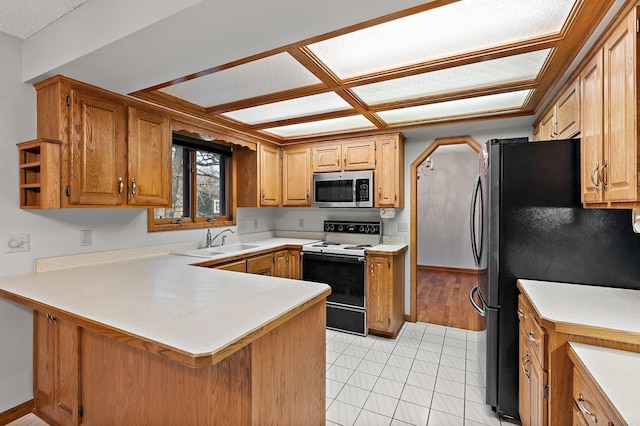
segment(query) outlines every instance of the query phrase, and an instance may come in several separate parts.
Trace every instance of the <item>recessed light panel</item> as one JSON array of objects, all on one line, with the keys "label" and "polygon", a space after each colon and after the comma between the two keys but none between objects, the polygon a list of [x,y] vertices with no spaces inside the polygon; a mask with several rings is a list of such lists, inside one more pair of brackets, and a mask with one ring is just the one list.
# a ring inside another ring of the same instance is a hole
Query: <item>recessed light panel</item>
[{"label": "recessed light panel", "polygon": [[351,88],[353,92],[368,105],[372,105],[409,99],[482,88],[496,85],[536,79],[550,53],[550,49],[547,49],[447,69]]},{"label": "recessed light panel", "polygon": [[517,91],[437,103],[380,112],[376,114],[386,122],[390,124],[395,124],[415,122],[423,122],[446,118],[451,118],[469,116],[482,113],[487,114],[512,110],[520,109],[530,92],[530,90]]},{"label": "recessed light panel", "polygon": [[542,1],[520,0],[462,0],[450,4],[339,36],[310,45],[310,50],[341,79],[346,79],[438,59],[559,33],[575,4],[575,0],[552,0]]},{"label": "recessed light panel", "polygon": [[281,91],[319,84],[320,80],[286,52],[275,55],[210,74],[160,89],[160,91],[203,107],[208,107],[227,103]]},{"label": "recessed light panel", "polygon": [[256,124],[299,117],[308,115],[346,110],[351,108],[350,104],[333,92],[299,98],[253,107],[222,114],[227,117],[248,124]]},{"label": "recessed light panel", "polygon": [[343,132],[358,130],[371,129],[376,128],[373,124],[363,116],[358,115],[333,119],[323,120],[273,128],[262,130],[265,132],[284,138],[299,137],[332,133]]}]

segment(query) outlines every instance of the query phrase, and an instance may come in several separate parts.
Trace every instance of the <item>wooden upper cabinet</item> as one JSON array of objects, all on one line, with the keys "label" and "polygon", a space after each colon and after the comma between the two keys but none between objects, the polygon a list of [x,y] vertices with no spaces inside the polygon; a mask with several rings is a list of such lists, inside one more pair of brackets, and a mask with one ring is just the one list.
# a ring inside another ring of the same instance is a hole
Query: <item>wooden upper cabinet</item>
[{"label": "wooden upper cabinet", "polygon": [[599,50],[583,69],[580,76],[581,88],[581,147],[581,197],[583,203],[599,202],[603,201],[603,192],[600,182],[600,168],[603,163],[603,90],[602,82],[603,62],[602,50]]},{"label": "wooden upper cabinet", "polygon": [[375,141],[371,138],[363,138],[343,143],[342,147],[343,155],[343,170],[347,171],[366,170],[370,170],[375,168],[376,157],[375,154]]},{"label": "wooden upper cabinet", "polygon": [[110,99],[99,93],[93,93],[89,90],[71,90],[70,112],[71,120],[68,152],[69,156],[69,181],[66,189],[71,205],[99,205],[118,206],[126,203],[126,197],[123,193],[126,182],[126,110],[124,105],[115,99]]},{"label": "wooden upper cabinet", "polygon": [[375,189],[374,194],[374,207],[404,207],[404,148],[402,134],[393,134],[379,137],[375,141],[375,152],[376,162],[374,180]]},{"label": "wooden upper cabinet", "polygon": [[550,110],[546,112],[539,124],[539,129],[538,134],[539,140],[548,140],[555,139],[555,105]]},{"label": "wooden upper cabinet", "polygon": [[638,66],[636,20],[636,9],[634,8],[605,41],[603,49],[604,59],[603,77],[604,89],[604,157],[605,161],[603,173],[605,196],[606,201],[638,201],[637,173],[638,169],[638,147],[637,72]]},{"label": "wooden upper cabinet", "polygon": [[172,202],[171,193],[171,171],[172,140],[169,117],[161,114],[130,107],[128,113],[128,188],[127,195],[129,204],[133,206],[170,206]]},{"label": "wooden upper cabinet", "polygon": [[581,136],[582,140],[581,157],[582,202],[586,205],[598,207],[629,208],[640,199],[637,176],[640,160],[638,156],[637,57],[636,8],[633,8],[613,29],[606,37],[602,45],[582,69],[581,76]]},{"label": "wooden upper cabinet", "polygon": [[311,150],[312,152],[312,162],[313,172],[334,172],[342,170],[341,162],[342,156],[342,144],[331,144],[329,145],[320,145],[312,146]]},{"label": "wooden upper cabinet", "polygon": [[576,136],[580,131],[580,79],[576,77],[560,96],[556,104],[556,131],[558,139],[567,139]]},{"label": "wooden upper cabinet", "polygon": [[60,207],[162,207],[171,205],[171,131],[169,117],[161,109],[141,103],[129,98],[62,76],[55,76],[34,85],[37,93],[37,131],[40,138],[60,141]]},{"label": "wooden upper cabinet", "polygon": [[310,148],[306,147],[284,147],[282,155],[282,174],[283,206],[295,206],[306,207],[311,206],[311,188],[312,172],[311,165]]},{"label": "wooden upper cabinet", "polygon": [[274,147],[262,144],[260,147],[259,159],[260,163],[260,206],[278,206],[281,204],[282,196],[280,150],[278,147]]}]

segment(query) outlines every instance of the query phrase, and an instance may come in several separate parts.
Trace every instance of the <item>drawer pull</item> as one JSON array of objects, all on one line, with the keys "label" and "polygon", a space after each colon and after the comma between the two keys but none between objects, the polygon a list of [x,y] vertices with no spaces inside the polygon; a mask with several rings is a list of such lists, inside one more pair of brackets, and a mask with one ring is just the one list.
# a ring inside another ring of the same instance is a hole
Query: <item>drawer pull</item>
[{"label": "drawer pull", "polygon": [[526,319],[526,315],[523,313],[522,309],[518,309],[517,313],[519,318],[524,319]]},{"label": "drawer pull", "polygon": [[537,345],[539,345],[540,341],[534,337],[534,335],[533,330],[526,334],[526,335],[529,340],[529,341],[533,342]]},{"label": "drawer pull", "polygon": [[530,374],[527,368],[526,367],[526,363],[527,365],[530,361],[530,358],[528,352],[522,357],[522,369],[524,373],[528,380],[530,379]]},{"label": "drawer pull", "polygon": [[585,401],[584,397],[582,393],[580,393],[578,398],[577,401],[578,408],[585,414],[591,417],[594,423],[597,423],[597,418],[594,413],[593,413],[586,408],[582,403]]}]

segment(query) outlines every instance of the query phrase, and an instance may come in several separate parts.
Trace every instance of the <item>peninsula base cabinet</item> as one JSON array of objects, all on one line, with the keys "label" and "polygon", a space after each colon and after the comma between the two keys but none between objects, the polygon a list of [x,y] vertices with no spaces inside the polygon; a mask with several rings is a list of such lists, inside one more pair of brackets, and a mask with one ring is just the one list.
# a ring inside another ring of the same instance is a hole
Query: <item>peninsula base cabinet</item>
[{"label": "peninsula base cabinet", "polygon": [[33,323],[34,337],[33,353],[34,363],[34,409],[37,414],[51,424],[68,425],[77,425],[79,421],[79,402],[78,398],[80,382],[79,373],[79,328],[74,324],[68,321],[60,319],[52,315],[34,311]]},{"label": "peninsula base cabinet", "polygon": [[366,295],[367,327],[370,333],[395,338],[404,322],[404,273],[405,267],[404,252],[395,254],[385,254],[381,252],[366,255]]},{"label": "peninsula base cabinet", "polygon": [[36,414],[50,424],[65,425],[89,424],[94,425],[261,425],[270,424],[325,425],[325,320],[326,310],[323,298],[243,346],[239,342],[222,360],[210,360],[203,366],[186,365],[170,351],[164,351],[152,343],[95,325],[87,325],[98,330],[86,329],[67,320],[62,321],[50,315],[34,311],[34,401]]}]

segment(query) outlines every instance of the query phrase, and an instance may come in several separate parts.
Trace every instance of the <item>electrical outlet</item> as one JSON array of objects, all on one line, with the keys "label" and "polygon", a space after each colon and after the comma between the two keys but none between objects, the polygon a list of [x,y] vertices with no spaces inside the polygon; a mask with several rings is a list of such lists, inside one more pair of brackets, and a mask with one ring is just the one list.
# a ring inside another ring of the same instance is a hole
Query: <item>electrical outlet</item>
[{"label": "electrical outlet", "polygon": [[304,219],[300,218],[298,222],[299,224],[299,228],[304,228]]},{"label": "electrical outlet", "polygon": [[246,227],[246,223],[244,219],[242,219],[237,221],[237,230],[238,232],[242,232],[245,231]]},{"label": "electrical outlet", "polygon": [[404,222],[398,224],[398,231],[401,232],[408,232],[408,223]]},{"label": "electrical outlet", "polygon": [[6,246],[6,253],[25,252],[30,250],[30,234],[15,234],[13,235],[7,235]]},{"label": "electrical outlet", "polygon": [[90,246],[92,243],[92,231],[90,230],[81,230],[80,245],[81,246]]}]

